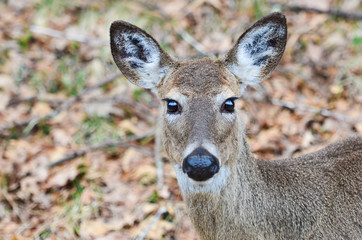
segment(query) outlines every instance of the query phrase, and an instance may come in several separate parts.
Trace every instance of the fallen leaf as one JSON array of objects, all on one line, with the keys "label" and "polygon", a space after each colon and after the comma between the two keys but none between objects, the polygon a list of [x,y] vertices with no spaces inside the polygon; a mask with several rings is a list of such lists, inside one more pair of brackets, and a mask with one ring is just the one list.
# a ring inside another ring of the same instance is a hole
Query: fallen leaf
[{"label": "fallen leaf", "polygon": [[[151,227],[148,232],[146,236],[147,238],[152,239],[162,239],[165,234],[173,228],[173,224],[167,221],[161,220],[163,219],[158,219]],[[151,221],[153,221],[154,217],[155,216],[151,215],[139,224],[136,228],[131,231],[132,232],[137,236],[140,234],[150,225]]]},{"label": "fallen leaf", "polygon": [[29,155],[33,152],[34,148],[30,142],[21,139],[17,140],[11,140],[4,154],[4,157],[8,159],[13,163],[23,163],[28,159]]},{"label": "fallen leaf", "polygon": [[151,181],[157,177],[155,165],[145,164],[142,165],[142,166],[135,168],[135,170],[132,174],[133,178],[136,180]]},{"label": "fallen leaf", "polygon": [[75,179],[75,178],[78,174],[77,167],[73,165],[66,165],[68,166],[64,166],[61,170],[57,169],[57,171],[54,176],[51,177],[47,183],[47,184],[49,188],[54,187],[62,187],[66,185],[68,181],[71,181]]},{"label": "fallen leaf", "polygon": [[85,205],[90,205],[96,198],[96,194],[89,188],[85,188],[82,193],[81,198],[81,202]]},{"label": "fallen leaf", "polygon": [[57,128],[53,128],[51,132],[52,138],[53,136],[54,145],[57,146],[65,146],[69,145],[72,141],[71,135],[64,130],[65,129]]},{"label": "fallen leaf", "polygon": [[34,116],[43,117],[52,112],[52,110],[48,104],[44,102],[38,102],[33,106],[32,111],[32,115]]},{"label": "fallen leaf", "polygon": [[141,135],[148,131],[148,127],[140,123],[135,124],[134,121],[132,121],[127,119],[122,121],[121,121],[119,125],[118,124],[118,128],[126,132],[130,132],[136,135]]},{"label": "fallen leaf", "polygon": [[102,236],[109,232],[111,230],[101,219],[98,219],[94,220],[87,220],[82,222],[80,228],[80,235],[82,238],[91,237],[97,237]]},{"label": "fallen leaf", "polygon": [[355,126],[356,130],[357,128],[358,133],[362,134],[362,123],[357,123]]},{"label": "fallen leaf", "polygon": [[15,85],[13,80],[10,76],[1,74],[0,77],[0,100],[1,98],[0,105],[0,113],[5,110],[6,107],[10,99],[11,95],[11,94],[15,89]]},{"label": "fallen leaf", "polygon": [[121,164],[123,172],[129,172],[137,167],[140,161],[140,160],[144,158],[144,155],[138,151],[134,148],[130,148],[126,150],[122,158]]},{"label": "fallen leaf", "polygon": [[95,240],[126,240],[133,239],[134,237],[132,234],[124,230],[120,232],[116,231],[117,232],[110,232],[104,236],[96,237]]},{"label": "fallen leaf", "polygon": [[334,132],[338,129],[339,125],[338,121],[335,120],[331,118],[327,118],[324,122],[322,126],[323,130],[329,132]]},{"label": "fallen leaf", "polygon": [[314,62],[319,62],[322,57],[322,49],[321,47],[316,45],[312,43],[310,43],[307,45],[307,49],[306,53],[309,58]]},{"label": "fallen leaf", "polygon": [[156,204],[146,203],[142,206],[142,210],[146,216],[147,215],[148,215],[152,213],[155,213],[159,207],[160,206]]}]

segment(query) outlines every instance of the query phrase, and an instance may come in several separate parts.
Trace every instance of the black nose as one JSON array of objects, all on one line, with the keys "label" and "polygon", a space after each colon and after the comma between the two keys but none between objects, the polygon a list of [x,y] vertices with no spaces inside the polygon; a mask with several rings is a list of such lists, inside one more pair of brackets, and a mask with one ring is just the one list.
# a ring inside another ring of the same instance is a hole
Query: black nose
[{"label": "black nose", "polygon": [[210,178],[216,173],[219,171],[219,163],[218,159],[203,148],[202,149],[201,147],[196,149],[183,160],[183,172],[185,173],[191,178],[196,181],[204,181]]}]

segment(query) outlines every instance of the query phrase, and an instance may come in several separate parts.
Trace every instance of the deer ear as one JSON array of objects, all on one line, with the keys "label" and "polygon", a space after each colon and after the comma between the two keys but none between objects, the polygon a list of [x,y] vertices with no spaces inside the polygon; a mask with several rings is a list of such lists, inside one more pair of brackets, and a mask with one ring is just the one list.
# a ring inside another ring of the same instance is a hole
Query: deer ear
[{"label": "deer ear", "polygon": [[272,13],[258,21],[243,34],[241,35],[236,44],[228,53],[224,61],[225,64],[239,80],[242,92],[247,85],[254,85],[259,83],[268,77],[278,64],[281,58],[285,48],[287,37],[287,27],[286,20],[283,14],[279,13]]},{"label": "deer ear", "polygon": [[173,61],[168,54],[163,51],[157,42],[151,36],[141,29],[129,23],[122,21],[114,21],[111,26],[110,31],[111,51],[115,62],[119,69],[126,77],[129,81],[143,88],[156,88],[159,84],[173,63]]}]

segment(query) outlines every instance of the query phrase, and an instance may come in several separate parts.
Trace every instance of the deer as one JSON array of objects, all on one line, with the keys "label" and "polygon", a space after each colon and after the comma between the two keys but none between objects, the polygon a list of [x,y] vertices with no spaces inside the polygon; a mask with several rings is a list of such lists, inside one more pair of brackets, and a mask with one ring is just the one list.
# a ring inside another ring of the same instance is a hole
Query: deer
[{"label": "deer", "polygon": [[188,60],[176,60],[163,51],[157,41],[145,31],[127,22],[119,20],[112,23],[110,29],[110,45],[113,58],[119,69],[130,82],[140,87],[153,90],[161,101],[160,116],[163,146],[174,168],[188,214],[197,233],[204,240],[223,239],[362,239],[362,136],[357,134],[329,145],[321,150],[294,158],[270,160],[264,160],[254,157],[246,138],[245,129],[239,109],[235,106],[235,101],[240,98],[248,86],[259,84],[269,76],[279,63],[286,47],[287,37],[287,23],[284,14],[275,12],[260,19],[244,32],[226,55],[216,60],[207,57]]}]

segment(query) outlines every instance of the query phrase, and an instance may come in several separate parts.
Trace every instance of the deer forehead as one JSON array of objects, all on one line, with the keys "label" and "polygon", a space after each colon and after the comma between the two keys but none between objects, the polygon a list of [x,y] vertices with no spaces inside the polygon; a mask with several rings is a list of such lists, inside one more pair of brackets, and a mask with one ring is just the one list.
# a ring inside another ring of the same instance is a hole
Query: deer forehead
[{"label": "deer forehead", "polygon": [[178,66],[167,76],[159,88],[159,93],[162,98],[167,97],[175,99],[174,96],[181,95],[187,98],[204,97],[210,97],[214,98],[220,95],[225,95],[226,97],[239,96],[239,83],[232,74],[217,61],[206,58],[185,62],[180,62]]}]

